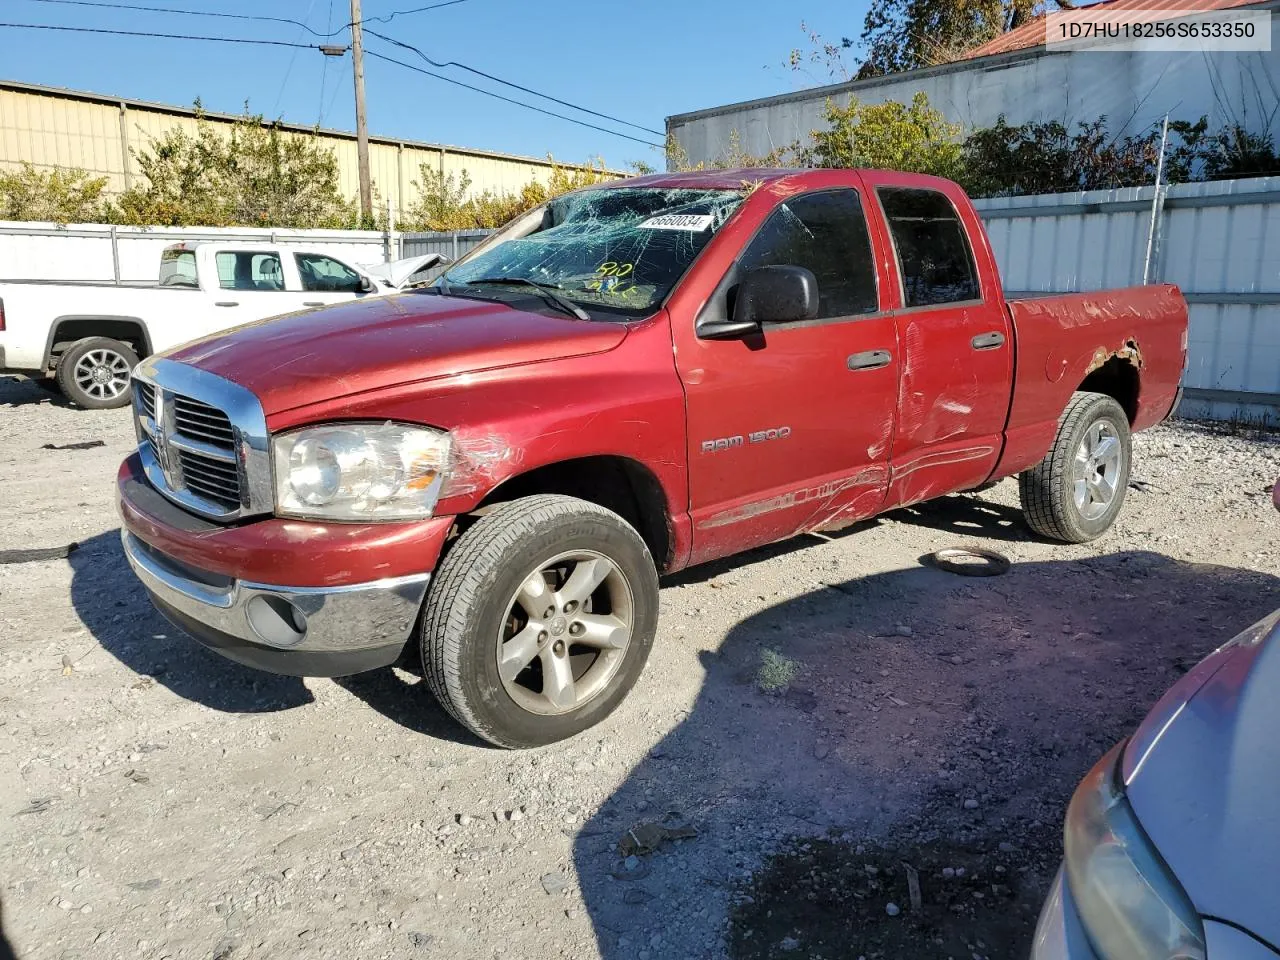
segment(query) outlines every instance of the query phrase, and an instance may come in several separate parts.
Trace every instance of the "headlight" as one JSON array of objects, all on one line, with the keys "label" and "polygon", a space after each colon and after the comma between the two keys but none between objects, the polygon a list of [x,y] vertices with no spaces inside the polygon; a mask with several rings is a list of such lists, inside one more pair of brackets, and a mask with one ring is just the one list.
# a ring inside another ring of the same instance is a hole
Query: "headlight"
[{"label": "headlight", "polygon": [[1067,812],[1065,836],[1066,867],[1070,890],[1086,931],[1097,953],[1105,960],[1125,960],[1141,956],[1145,960],[1205,960],[1204,928],[1191,902],[1144,833],[1119,785],[1117,765],[1123,748],[1116,747],[1093,768],[1075,792]]},{"label": "headlight", "polygon": [[440,493],[450,449],[450,434],[428,428],[390,423],[349,423],[303,429],[272,438],[277,513],[284,516],[355,521],[430,517]]}]

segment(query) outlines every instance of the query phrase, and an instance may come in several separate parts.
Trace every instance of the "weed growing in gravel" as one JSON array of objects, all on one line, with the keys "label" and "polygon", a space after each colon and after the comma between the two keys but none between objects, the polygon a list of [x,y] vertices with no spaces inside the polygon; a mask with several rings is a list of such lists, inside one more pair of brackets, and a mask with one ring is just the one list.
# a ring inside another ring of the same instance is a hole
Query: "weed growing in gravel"
[{"label": "weed growing in gravel", "polygon": [[786,688],[798,675],[801,665],[798,661],[786,657],[775,650],[767,648],[761,650],[761,662],[756,678],[759,688],[766,693],[778,692]]}]

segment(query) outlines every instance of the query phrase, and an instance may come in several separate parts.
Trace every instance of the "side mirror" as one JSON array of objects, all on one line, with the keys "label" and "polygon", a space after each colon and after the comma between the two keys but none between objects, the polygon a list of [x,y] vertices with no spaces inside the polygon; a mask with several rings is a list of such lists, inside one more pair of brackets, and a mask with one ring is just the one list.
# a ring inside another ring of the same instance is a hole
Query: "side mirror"
[{"label": "side mirror", "polygon": [[818,283],[814,274],[806,268],[789,265],[771,265],[751,269],[744,274],[739,284],[733,311],[733,324],[757,324],[769,322],[793,322],[814,319],[819,311]]},{"label": "side mirror", "polygon": [[377,292],[377,287],[374,281],[369,277],[367,275],[361,274],[359,291],[366,293]]}]

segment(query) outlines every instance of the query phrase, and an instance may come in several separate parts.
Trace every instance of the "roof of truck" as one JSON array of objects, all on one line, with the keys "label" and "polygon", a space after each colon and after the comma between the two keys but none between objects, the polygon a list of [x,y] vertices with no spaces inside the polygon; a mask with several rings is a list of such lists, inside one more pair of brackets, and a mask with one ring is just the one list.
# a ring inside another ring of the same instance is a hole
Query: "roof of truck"
[{"label": "roof of truck", "polygon": [[599,188],[636,187],[724,189],[735,189],[741,187],[744,181],[771,181],[798,175],[813,174],[816,170],[793,168],[742,168],[729,170],[718,169],[682,172],[658,173],[599,184]]}]

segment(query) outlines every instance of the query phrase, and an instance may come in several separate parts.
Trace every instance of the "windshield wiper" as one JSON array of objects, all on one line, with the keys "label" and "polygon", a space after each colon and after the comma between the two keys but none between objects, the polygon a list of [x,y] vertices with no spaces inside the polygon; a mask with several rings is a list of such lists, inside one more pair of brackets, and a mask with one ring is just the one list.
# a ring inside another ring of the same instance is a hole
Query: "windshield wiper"
[{"label": "windshield wiper", "polygon": [[579,319],[590,321],[591,317],[587,312],[567,298],[559,294],[553,286],[522,277],[492,277],[466,281],[465,285],[469,286],[482,285],[516,285],[527,286],[537,291],[549,302]]}]

